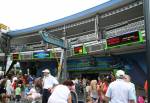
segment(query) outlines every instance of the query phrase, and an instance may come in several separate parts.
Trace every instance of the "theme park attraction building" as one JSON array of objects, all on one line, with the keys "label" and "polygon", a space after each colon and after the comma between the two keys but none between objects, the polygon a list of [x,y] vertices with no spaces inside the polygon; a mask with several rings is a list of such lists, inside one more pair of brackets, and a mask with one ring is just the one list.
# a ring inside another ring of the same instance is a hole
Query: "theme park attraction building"
[{"label": "theme park attraction building", "polygon": [[[58,41],[62,41],[65,45],[65,49],[67,61],[67,73],[70,78],[81,77],[86,77],[90,76],[93,78],[98,76],[104,73],[104,74],[115,69],[123,69],[132,76],[133,80],[139,85],[143,85],[146,78],[145,76],[146,72],[145,47],[145,38],[144,23],[143,4],[143,0],[113,0],[81,12],[58,20],[44,24],[33,27],[15,31],[11,31],[3,35],[4,36],[9,37],[9,53],[7,49],[3,52],[9,54],[12,61],[19,61],[21,67],[24,72],[27,72],[27,68],[32,68],[33,72],[34,72],[36,68],[36,74],[40,75],[42,70],[46,67],[51,68],[52,75],[55,75],[58,67],[58,62],[61,57],[62,47],[59,47],[59,45],[51,45],[54,44],[62,44]],[[51,44],[45,41],[39,31],[43,31],[47,33],[47,38],[53,39],[55,41]]]}]

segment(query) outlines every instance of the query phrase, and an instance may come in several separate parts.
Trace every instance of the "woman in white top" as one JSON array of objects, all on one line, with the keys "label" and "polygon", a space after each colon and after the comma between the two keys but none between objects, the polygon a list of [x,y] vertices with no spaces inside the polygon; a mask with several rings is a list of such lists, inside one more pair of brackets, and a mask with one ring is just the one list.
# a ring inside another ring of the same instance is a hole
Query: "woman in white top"
[{"label": "woman in white top", "polygon": [[48,103],[72,103],[72,100],[70,91],[72,88],[72,86],[74,86],[73,82],[69,80],[67,80],[63,82],[63,84],[58,85],[55,87],[54,88],[51,95],[48,100]]},{"label": "woman in white top", "polygon": [[98,94],[97,85],[97,80],[92,80],[90,84],[89,93],[89,94],[92,99],[93,103],[97,102],[99,98]]}]

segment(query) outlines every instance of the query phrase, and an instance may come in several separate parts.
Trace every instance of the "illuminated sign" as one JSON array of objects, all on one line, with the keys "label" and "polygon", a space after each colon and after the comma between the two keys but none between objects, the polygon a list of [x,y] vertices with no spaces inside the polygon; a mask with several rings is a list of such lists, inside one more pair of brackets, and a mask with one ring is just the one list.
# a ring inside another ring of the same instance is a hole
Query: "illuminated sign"
[{"label": "illuminated sign", "polygon": [[122,35],[110,38],[109,38],[105,41],[107,41],[107,47],[105,48],[109,48],[123,45],[130,44],[135,42],[139,42],[143,41],[141,34],[139,31],[135,31],[137,32],[134,32]]},{"label": "illuminated sign", "polygon": [[12,59],[15,60],[19,60],[19,54],[12,54]]},{"label": "illuminated sign", "polygon": [[50,58],[50,51],[45,51],[47,52],[34,52],[33,55],[33,59],[39,59]]},{"label": "illuminated sign", "polygon": [[74,54],[83,54],[83,46],[76,46],[78,47],[74,47]]},{"label": "illuminated sign", "polygon": [[74,53],[75,55],[82,54],[87,54],[86,47],[85,49],[84,45],[82,45],[80,46],[74,47]]}]

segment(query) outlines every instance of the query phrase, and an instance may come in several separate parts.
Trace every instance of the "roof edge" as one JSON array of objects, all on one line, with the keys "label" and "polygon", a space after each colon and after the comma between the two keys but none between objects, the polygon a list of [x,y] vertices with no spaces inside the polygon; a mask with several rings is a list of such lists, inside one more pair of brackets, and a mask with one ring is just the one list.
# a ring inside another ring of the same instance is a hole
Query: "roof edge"
[{"label": "roof edge", "polygon": [[67,24],[73,22],[83,19],[90,17],[98,12],[105,12],[111,9],[113,9],[120,6],[124,5],[131,2],[132,1],[134,0],[111,0],[109,1],[99,5],[86,10],[80,12],[66,17],[50,22],[35,26],[23,29],[17,30],[12,31],[8,32],[8,35],[13,37],[20,36],[22,35],[36,32],[45,28],[51,28]]}]

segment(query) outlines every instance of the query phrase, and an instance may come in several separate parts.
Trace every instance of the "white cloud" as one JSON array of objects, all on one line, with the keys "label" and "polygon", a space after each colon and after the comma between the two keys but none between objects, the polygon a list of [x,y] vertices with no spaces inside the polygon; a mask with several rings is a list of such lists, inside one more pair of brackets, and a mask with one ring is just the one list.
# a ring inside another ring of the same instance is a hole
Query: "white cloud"
[{"label": "white cloud", "polygon": [[0,0],[0,23],[2,23],[10,27],[10,29],[14,30],[15,29],[20,29],[29,27],[33,26],[38,25],[52,21],[74,14],[87,9],[98,5],[107,1],[109,0]]}]

